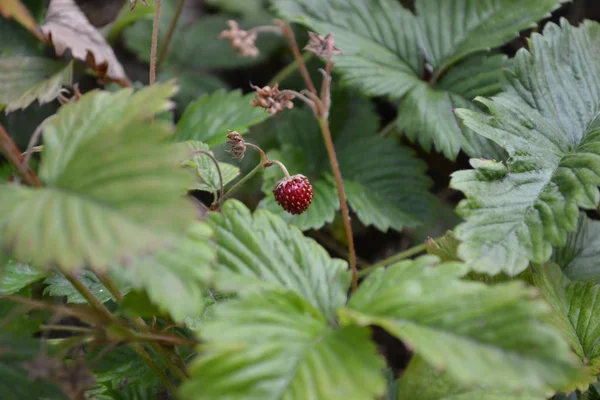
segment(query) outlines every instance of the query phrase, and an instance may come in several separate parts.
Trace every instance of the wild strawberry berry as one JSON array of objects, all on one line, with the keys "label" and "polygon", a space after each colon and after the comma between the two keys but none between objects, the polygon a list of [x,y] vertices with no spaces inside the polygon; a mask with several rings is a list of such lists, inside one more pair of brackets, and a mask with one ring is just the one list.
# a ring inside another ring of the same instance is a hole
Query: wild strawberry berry
[{"label": "wild strawberry berry", "polygon": [[277,203],[286,211],[294,215],[302,214],[303,212],[307,210],[312,201],[313,191],[310,181],[303,175],[298,174],[290,177],[281,179],[276,185],[273,191]]}]

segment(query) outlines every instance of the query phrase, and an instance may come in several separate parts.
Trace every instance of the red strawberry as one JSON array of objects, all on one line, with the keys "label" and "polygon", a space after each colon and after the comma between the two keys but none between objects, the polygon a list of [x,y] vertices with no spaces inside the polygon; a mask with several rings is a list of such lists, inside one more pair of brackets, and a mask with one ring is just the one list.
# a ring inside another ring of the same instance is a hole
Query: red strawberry
[{"label": "red strawberry", "polygon": [[273,191],[277,203],[287,212],[295,215],[300,214],[307,210],[312,201],[313,191],[310,181],[303,175],[298,174],[290,177],[281,179],[276,185]]}]

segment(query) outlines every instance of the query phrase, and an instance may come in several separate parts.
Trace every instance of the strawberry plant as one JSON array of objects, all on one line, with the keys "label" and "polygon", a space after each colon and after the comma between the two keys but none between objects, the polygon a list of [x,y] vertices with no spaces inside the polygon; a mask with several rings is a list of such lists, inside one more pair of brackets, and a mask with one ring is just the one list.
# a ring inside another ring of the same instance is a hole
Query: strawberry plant
[{"label": "strawberry plant", "polygon": [[0,387],[1,399],[127,399],[491,400],[600,399],[600,217],[600,22],[599,6],[583,0],[245,0],[107,0],[0,0]]}]

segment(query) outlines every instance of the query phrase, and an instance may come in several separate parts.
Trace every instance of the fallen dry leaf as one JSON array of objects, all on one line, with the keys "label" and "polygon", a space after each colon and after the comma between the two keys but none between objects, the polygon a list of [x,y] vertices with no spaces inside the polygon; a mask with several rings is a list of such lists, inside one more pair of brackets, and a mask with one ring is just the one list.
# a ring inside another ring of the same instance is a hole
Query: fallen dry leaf
[{"label": "fallen dry leaf", "polygon": [[46,39],[36,22],[26,7],[18,0],[0,0],[0,14],[6,19],[13,18],[27,29],[37,38],[42,41],[45,41]]},{"label": "fallen dry leaf", "polygon": [[46,16],[45,22],[41,27],[42,31],[47,35],[53,44],[57,55],[60,56],[69,48],[73,57],[85,61],[96,70],[99,79],[117,82],[122,86],[131,86],[123,68],[112,49],[98,30],[92,26],[86,17],[73,0],[51,0]]}]

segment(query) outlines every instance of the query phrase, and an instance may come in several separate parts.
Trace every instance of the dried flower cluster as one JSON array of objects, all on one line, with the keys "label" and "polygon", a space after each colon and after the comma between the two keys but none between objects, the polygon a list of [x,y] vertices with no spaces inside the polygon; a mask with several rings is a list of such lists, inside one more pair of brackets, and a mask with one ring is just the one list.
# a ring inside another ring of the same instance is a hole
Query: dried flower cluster
[{"label": "dried flower cluster", "polygon": [[275,114],[284,110],[285,109],[293,109],[293,104],[294,94],[284,91],[280,91],[277,83],[273,87],[265,86],[262,88],[251,84],[251,86],[256,92],[256,97],[250,103],[255,107],[261,107],[267,109],[269,114]]},{"label": "dried flower cluster", "polygon": [[246,148],[246,144],[242,136],[239,132],[233,130],[227,135],[227,139],[228,139],[226,143],[231,147],[226,151],[231,154],[234,159],[238,160],[242,160],[245,154]]},{"label": "dried flower cluster", "polygon": [[329,32],[325,37],[321,36],[316,33],[308,31],[309,39],[308,43],[303,49],[310,52],[320,57],[330,58],[332,54],[333,55],[342,55],[342,53],[334,44],[334,40],[333,35]]},{"label": "dried flower cluster", "polygon": [[257,33],[240,29],[239,24],[233,20],[229,20],[228,23],[229,29],[221,32],[218,39],[223,39],[225,38],[231,40],[231,45],[234,50],[244,57],[256,58],[259,54],[259,49],[256,47],[255,42],[257,38]]}]

